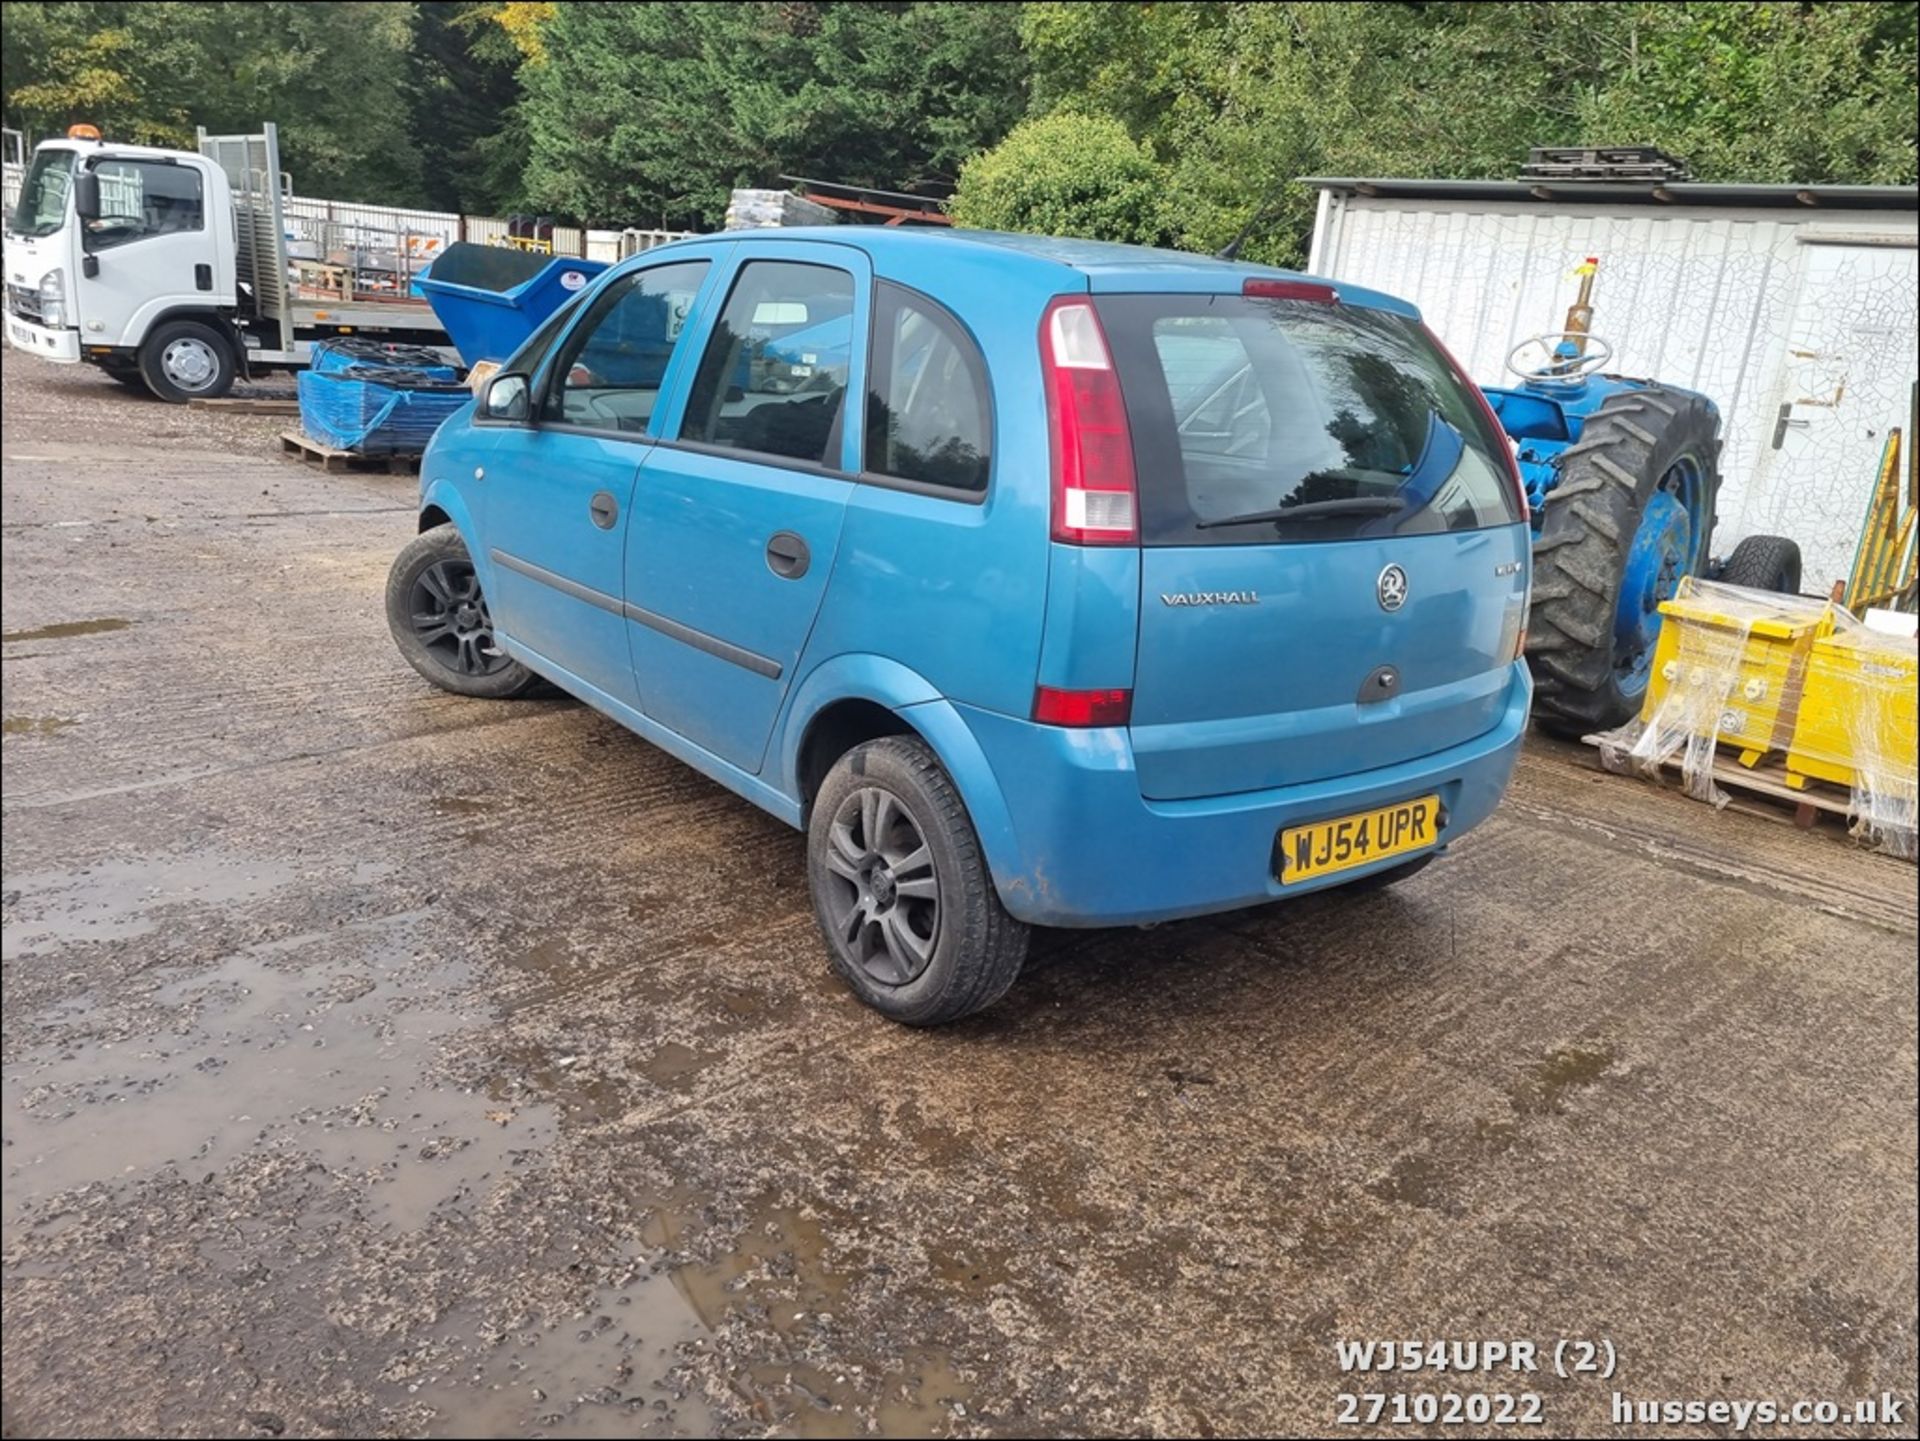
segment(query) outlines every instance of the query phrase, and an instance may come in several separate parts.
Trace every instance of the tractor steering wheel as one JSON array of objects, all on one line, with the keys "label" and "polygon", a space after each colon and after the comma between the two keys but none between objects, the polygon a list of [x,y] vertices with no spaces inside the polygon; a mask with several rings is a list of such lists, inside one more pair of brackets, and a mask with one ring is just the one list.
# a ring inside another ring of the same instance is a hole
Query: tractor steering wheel
[{"label": "tractor steering wheel", "polygon": [[[1505,362],[1507,370],[1532,384],[1574,386],[1605,369],[1614,356],[1610,343],[1600,337],[1572,332],[1550,332],[1528,337],[1513,348]],[[1579,344],[1584,339],[1584,354],[1561,354],[1562,348]],[[1522,364],[1523,354],[1532,360],[1537,354],[1538,364]]]}]

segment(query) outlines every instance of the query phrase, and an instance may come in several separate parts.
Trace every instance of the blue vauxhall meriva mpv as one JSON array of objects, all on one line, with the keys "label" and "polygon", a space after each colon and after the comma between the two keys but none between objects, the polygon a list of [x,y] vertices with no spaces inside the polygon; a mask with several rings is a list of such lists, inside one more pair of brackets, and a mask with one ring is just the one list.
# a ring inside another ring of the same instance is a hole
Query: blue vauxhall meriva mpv
[{"label": "blue vauxhall meriva mpv", "polygon": [[850,228],[721,234],[662,246],[611,269],[547,322],[438,434],[423,461],[420,533],[393,566],[386,603],[399,650],[431,682],[462,695],[507,698],[542,676],[806,833],[810,891],[833,964],[864,1001],[901,1022],[936,1024],[990,1005],[1017,977],[1031,925],[1104,927],[1218,912],[1354,881],[1379,884],[1412,874],[1496,807],[1519,751],[1532,694],[1522,654],[1530,572],[1524,493],[1504,433],[1411,306],[1384,295],[1270,269],[1157,250],[980,232]]}]

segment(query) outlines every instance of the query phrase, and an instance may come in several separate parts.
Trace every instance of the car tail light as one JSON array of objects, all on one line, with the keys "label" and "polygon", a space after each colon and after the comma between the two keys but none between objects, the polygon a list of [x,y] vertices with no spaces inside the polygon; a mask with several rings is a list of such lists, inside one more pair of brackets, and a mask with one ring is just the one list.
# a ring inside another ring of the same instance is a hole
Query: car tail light
[{"label": "car tail light", "polygon": [[1094,307],[1085,298],[1061,297],[1048,306],[1041,328],[1041,354],[1049,411],[1052,477],[1052,535],[1054,540],[1083,545],[1133,544],[1138,540],[1138,498],[1131,440],[1124,402],[1104,332]]},{"label": "car tail light", "polygon": [[1244,296],[1255,298],[1293,300],[1332,304],[1339,303],[1339,292],[1331,285],[1313,281],[1286,279],[1250,278],[1243,283],[1242,292]]},{"label": "car tail light", "polygon": [[1043,724],[1072,727],[1093,727],[1126,725],[1130,717],[1131,691],[1127,689],[1059,689],[1042,685],[1036,688],[1033,705],[1033,720]]},{"label": "car tail light", "polygon": [[1422,321],[1421,329],[1454,376],[1470,392],[1491,432],[1499,438],[1498,449],[1515,496],[1521,521],[1530,520],[1530,509],[1525,481],[1519,469],[1514,447],[1481,389],[1473,382],[1438,336]]}]

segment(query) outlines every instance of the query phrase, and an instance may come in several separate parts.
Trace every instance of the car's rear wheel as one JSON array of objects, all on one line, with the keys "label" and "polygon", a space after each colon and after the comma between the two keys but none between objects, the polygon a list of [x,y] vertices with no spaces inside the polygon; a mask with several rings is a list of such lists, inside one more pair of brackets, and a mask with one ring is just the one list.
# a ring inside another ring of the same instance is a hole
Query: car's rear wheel
[{"label": "car's rear wheel", "polygon": [[508,656],[496,642],[491,615],[471,559],[455,527],[447,523],[420,534],[401,551],[390,571],[386,593],[386,609],[391,633],[401,654],[422,676],[446,691],[473,698],[502,699],[520,694],[536,681],[534,673]]},{"label": "car's rear wheel", "polygon": [[958,1019],[991,1005],[1011,987],[1025,958],[1030,931],[1001,906],[971,821],[951,780],[928,748],[914,737],[892,736],[859,745],[836,762],[814,799],[808,831],[808,872],[816,914],[836,969],[863,1002],[899,1022],[925,1027]]}]

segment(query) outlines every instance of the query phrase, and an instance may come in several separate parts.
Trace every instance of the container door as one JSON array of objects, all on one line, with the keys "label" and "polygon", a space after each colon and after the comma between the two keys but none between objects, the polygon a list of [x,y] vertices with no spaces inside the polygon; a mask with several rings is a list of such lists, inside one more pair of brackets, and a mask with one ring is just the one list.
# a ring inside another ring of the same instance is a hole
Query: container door
[{"label": "container door", "polygon": [[1783,353],[1780,384],[1756,475],[1744,494],[1724,500],[1715,553],[1726,554],[1746,534],[1780,534],[1798,542],[1803,552],[1803,591],[1825,596],[1834,582],[1848,578],[1889,429],[1910,428],[1916,375],[1916,250],[1908,246],[1804,244],[1801,283]]}]

